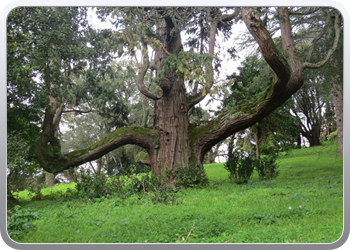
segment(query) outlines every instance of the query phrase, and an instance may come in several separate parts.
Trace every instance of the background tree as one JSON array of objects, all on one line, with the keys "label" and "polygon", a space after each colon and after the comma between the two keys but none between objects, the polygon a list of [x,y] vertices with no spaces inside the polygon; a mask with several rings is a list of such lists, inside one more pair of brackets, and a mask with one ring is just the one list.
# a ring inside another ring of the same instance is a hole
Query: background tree
[{"label": "background tree", "polygon": [[[341,24],[338,31],[339,33],[339,43],[332,54],[333,55],[327,54],[328,49],[333,46],[333,40],[337,30],[332,28],[336,21],[333,15],[329,14],[334,10],[326,8],[325,9],[321,8],[318,15],[310,16],[292,12],[295,17],[294,19],[295,25],[299,28],[295,38],[300,42],[298,44],[300,55],[308,61],[320,61],[324,58],[323,62],[327,59],[325,66],[318,70],[313,68],[310,70],[306,70],[307,77],[314,82],[316,81],[319,83],[317,88],[320,95],[318,99],[322,98],[323,103],[327,105],[327,110],[321,112],[322,119],[326,119],[325,115],[329,115],[330,108],[334,105],[339,108],[335,108],[337,123],[337,130],[341,132],[338,135],[339,155],[342,155],[343,136],[342,132],[343,128],[342,121],[342,98],[343,94],[342,91],[343,81],[342,77],[343,67],[343,38],[343,30]],[[314,104],[314,109],[319,109]],[[329,123],[330,114],[328,117],[328,124]],[[332,92],[332,96],[328,94]],[[322,123],[323,121],[317,122]],[[315,128],[314,130],[319,130]]]}]

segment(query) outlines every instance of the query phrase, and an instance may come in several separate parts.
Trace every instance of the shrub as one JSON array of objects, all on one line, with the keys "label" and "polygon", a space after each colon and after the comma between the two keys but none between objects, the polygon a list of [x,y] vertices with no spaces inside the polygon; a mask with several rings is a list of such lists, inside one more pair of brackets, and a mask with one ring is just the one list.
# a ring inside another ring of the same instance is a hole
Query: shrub
[{"label": "shrub", "polygon": [[144,191],[146,191],[150,193],[150,201],[155,204],[161,203],[166,204],[172,204],[174,203],[176,198],[176,194],[179,189],[178,188],[168,187],[164,182],[162,178],[154,174],[149,174],[151,175],[143,176],[140,182],[144,188]]},{"label": "shrub", "polygon": [[206,174],[203,167],[201,165],[197,164],[189,164],[191,165],[187,165],[179,166],[177,169],[173,174],[175,178],[175,185],[178,187],[185,188],[189,188],[207,186],[209,182]]},{"label": "shrub", "polygon": [[40,218],[39,214],[34,210],[32,209],[26,209],[22,207],[17,205],[13,209],[9,211],[7,218],[7,227],[8,235],[12,238],[19,238],[21,237],[31,229],[34,227],[32,221]]},{"label": "shrub", "polygon": [[115,189],[112,182],[107,181],[107,177],[102,173],[97,174],[93,173],[92,174],[90,170],[83,170],[82,168],[80,175],[81,181],[76,184],[76,186],[77,194],[81,197],[91,199],[104,197],[112,194]]},{"label": "shrub", "polygon": [[257,165],[256,164],[256,169],[260,178],[263,179],[269,179],[277,177],[279,175],[279,171],[277,169],[279,166],[276,161],[278,154],[276,153],[272,153],[268,155],[266,155],[260,158]]},{"label": "shrub", "polygon": [[337,130],[332,132],[328,135],[327,136],[327,140],[329,141],[333,141],[337,140]]},{"label": "shrub", "polygon": [[230,173],[229,177],[232,183],[240,184],[245,183],[247,183],[253,173],[254,168],[258,165],[259,162],[257,158],[251,155],[246,152],[237,150],[233,151],[229,146],[228,160],[224,165],[225,169],[227,169]]}]

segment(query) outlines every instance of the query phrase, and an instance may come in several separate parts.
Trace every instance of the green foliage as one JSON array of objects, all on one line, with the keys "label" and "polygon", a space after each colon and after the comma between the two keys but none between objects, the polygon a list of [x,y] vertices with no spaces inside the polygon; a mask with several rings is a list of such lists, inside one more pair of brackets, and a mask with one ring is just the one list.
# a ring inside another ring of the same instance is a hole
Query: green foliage
[{"label": "green foliage", "polygon": [[240,65],[242,66],[238,68],[240,72],[238,76],[236,73],[226,77],[229,80],[233,80],[234,83],[230,87],[231,93],[224,101],[223,105],[228,108],[232,110],[238,110],[242,107],[249,103],[255,103],[256,100],[261,100],[266,94],[269,90],[274,80],[274,75],[271,69],[265,61],[258,57],[259,56],[253,55],[255,56],[247,57],[246,60]]},{"label": "green foliage", "polygon": [[204,187],[208,185],[209,184],[207,176],[204,169],[203,168],[200,164],[189,164],[187,165],[183,165],[178,167],[176,171],[172,173],[175,179],[175,183],[176,187],[185,188]]},{"label": "green foliage", "polygon": [[101,173],[97,174],[92,174],[91,171],[81,169],[80,175],[81,179],[81,181],[76,184],[76,189],[78,193],[79,197],[83,197],[89,199],[100,198],[111,194],[112,192],[113,186],[112,188],[111,183],[107,182],[107,179],[105,175]]},{"label": "green foliage", "polygon": [[254,167],[255,169],[258,164],[258,159],[255,157],[243,151],[233,150],[229,148],[228,159],[226,163],[224,165],[225,168],[229,171],[230,175],[229,177],[232,183],[240,184],[245,183],[249,182],[248,181],[251,177],[253,173]]},{"label": "green foliage", "polygon": [[259,161],[257,165],[256,164],[256,169],[260,178],[263,179],[268,179],[275,178],[279,175],[279,171],[277,170],[279,166],[277,162],[276,162],[278,154],[276,152],[266,155],[262,156],[258,161]]},{"label": "green foliage", "polygon": [[336,136],[338,135],[337,130],[332,132],[328,135],[327,136],[327,140],[329,141],[333,141],[337,140],[338,137]]},{"label": "green foliage", "polygon": [[264,155],[259,159],[254,155],[242,150],[237,149],[237,148],[233,150],[233,144],[230,144],[229,147],[228,159],[224,166],[226,170],[230,173],[229,177],[232,183],[240,184],[248,182],[253,174],[254,169],[256,170],[261,180],[262,179],[270,179],[275,178],[279,175],[279,171],[277,170],[279,166],[277,162],[278,153],[275,148],[270,149],[267,155]]},{"label": "green foliage", "polygon": [[13,239],[19,239],[25,235],[29,230],[33,230],[34,226],[35,227],[32,221],[37,220],[40,218],[39,213],[34,209],[26,208],[16,205],[12,210],[8,211],[7,222],[7,227],[8,235]]},{"label": "green foliage", "polygon": [[154,174],[150,174],[150,175],[144,177],[141,182],[144,188],[144,191],[148,191],[146,192],[149,193],[149,198],[151,203],[156,204],[175,204],[176,199],[176,195],[179,190],[180,189],[176,188],[175,189],[171,187],[166,185],[163,178],[158,176]]},{"label": "green foliage", "polygon": [[36,185],[37,176],[40,172],[38,164],[31,159],[32,153],[31,143],[33,138],[26,138],[23,134],[19,132],[12,131],[9,133],[7,133],[7,166],[10,172],[10,173],[7,177],[7,186],[8,192],[17,192],[26,189],[34,190]]},{"label": "green foliage", "polygon": [[159,74],[162,75],[167,71],[175,71],[178,75],[183,77],[185,80],[189,80],[191,84],[194,81],[200,81],[205,82],[207,76],[204,70],[205,62],[211,59],[209,55],[205,55],[197,54],[192,50],[186,51],[181,50],[179,53],[175,54],[169,53],[167,57],[165,58],[163,67]]}]

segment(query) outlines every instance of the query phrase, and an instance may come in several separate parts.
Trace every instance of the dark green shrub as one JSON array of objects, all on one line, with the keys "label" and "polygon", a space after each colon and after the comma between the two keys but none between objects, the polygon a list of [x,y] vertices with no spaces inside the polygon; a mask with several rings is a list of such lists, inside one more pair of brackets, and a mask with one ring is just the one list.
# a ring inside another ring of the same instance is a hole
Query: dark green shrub
[{"label": "dark green shrub", "polygon": [[247,183],[253,173],[254,168],[260,163],[256,157],[249,154],[247,152],[235,150],[229,147],[228,160],[224,165],[225,169],[227,169],[230,173],[229,177],[232,183],[240,184],[245,183]]},{"label": "dark green shrub", "polygon": [[278,154],[275,152],[274,153],[270,153],[272,154],[262,156],[259,162],[256,166],[256,169],[260,178],[263,179],[271,179],[276,177],[279,175],[279,171],[277,170],[279,166],[276,161],[277,159]]},{"label": "dark green shrub", "polygon": [[197,164],[191,164],[187,165],[179,166],[175,172],[174,171],[173,175],[175,178],[175,183],[176,187],[185,188],[189,188],[207,186],[209,183],[207,176],[204,169],[201,165]]},{"label": "dark green shrub", "polygon": [[7,221],[7,228],[8,234],[11,238],[15,238],[17,239],[21,237],[30,230],[33,229],[34,226],[32,222],[34,220],[38,220],[40,217],[38,213],[35,210],[31,209],[27,209],[17,205],[12,209],[8,212]]},{"label": "dark green shrub", "polygon": [[179,189],[177,188],[170,187],[166,185],[162,178],[154,174],[149,175],[145,176],[141,179],[141,182],[146,191],[150,193],[150,199],[152,203],[156,204],[160,203],[167,204],[174,204],[174,203],[176,199],[176,193],[177,193]]},{"label": "dark green shrub", "polygon": [[81,171],[80,175],[81,181],[76,184],[76,186],[77,194],[81,197],[91,199],[104,197],[110,195],[114,192],[116,188],[115,185],[114,187],[112,182],[108,182],[106,177],[103,173],[99,173],[97,174],[93,173],[92,174],[90,170],[81,170]]}]

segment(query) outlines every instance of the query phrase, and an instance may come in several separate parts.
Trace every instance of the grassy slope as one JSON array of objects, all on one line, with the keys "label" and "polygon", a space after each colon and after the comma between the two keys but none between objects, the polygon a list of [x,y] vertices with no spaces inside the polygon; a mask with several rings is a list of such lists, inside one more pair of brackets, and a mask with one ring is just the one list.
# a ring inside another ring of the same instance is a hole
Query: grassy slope
[{"label": "grassy slope", "polygon": [[259,243],[278,242],[282,243],[293,242],[332,243],[341,236],[343,227],[343,168],[342,159],[336,156],[336,150],[333,144],[328,146],[296,150],[291,151],[289,155],[280,157],[280,176],[274,180],[260,181],[255,174],[247,185],[232,185],[228,178],[228,173],[221,164],[206,165],[205,169],[210,180],[210,187],[203,189],[191,189],[179,192],[176,204],[168,205],[151,205],[147,196],[141,201],[137,195],[124,200],[114,198],[92,202],[58,200],[28,201],[26,206],[38,209],[42,217],[35,222],[37,228],[25,236],[21,241],[34,243],[43,242],[57,243],[116,242],[137,243],[152,242],[200,242],[204,243],[217,242],[237,243],[242,242],[254,242]]}]

